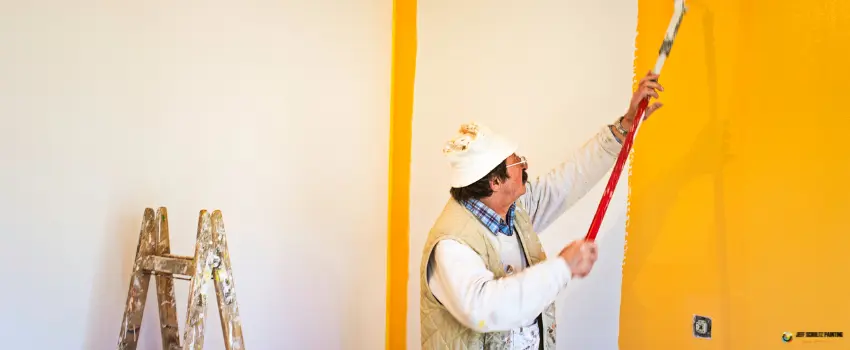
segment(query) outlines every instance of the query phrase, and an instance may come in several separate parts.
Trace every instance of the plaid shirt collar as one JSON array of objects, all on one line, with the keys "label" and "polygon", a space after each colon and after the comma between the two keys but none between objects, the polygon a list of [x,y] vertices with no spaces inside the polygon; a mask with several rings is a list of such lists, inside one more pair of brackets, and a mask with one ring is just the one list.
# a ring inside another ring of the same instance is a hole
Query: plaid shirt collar
[{"label": "plaid shirt collar", "polygon": [[463,202],[462,204],[486,227],[494,234],[500,233],[509,236],[513,236],[513,225],[515,221],[515,211],[516,205],[512,204],[509,209],[507,215],[507,221],[503,219],[493,210],[480,201],[475,199],[471,199]]}]

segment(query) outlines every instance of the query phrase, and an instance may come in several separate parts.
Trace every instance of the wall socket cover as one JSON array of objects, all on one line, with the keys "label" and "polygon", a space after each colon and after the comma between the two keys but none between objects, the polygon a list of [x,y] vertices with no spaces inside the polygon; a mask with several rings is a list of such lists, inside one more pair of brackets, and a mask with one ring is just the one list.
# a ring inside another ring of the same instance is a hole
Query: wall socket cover
[{"label": "wall socket cover", "polygon": [[711,318],[704,316],[698,315],[694,315],[693,318],[692,328],[694,337],[698,338],[711,339],[712,322]]}]

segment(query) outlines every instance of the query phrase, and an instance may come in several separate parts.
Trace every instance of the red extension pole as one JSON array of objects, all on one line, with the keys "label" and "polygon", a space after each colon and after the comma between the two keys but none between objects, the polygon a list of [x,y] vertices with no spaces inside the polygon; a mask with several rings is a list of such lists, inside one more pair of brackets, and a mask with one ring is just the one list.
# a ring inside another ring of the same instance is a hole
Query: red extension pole
[{"label": "red extension pole", "polygon": [[631,150],[634,138],[639,124],[644,118],[644,114],[649,102],[648,97],[641,101],[636,112],[636,116],[630,131],[626,137],[621,150],[598,207],[585,239],[589,241],[594,241],[597,235],[611,199],[614,193],[625,163]]}]

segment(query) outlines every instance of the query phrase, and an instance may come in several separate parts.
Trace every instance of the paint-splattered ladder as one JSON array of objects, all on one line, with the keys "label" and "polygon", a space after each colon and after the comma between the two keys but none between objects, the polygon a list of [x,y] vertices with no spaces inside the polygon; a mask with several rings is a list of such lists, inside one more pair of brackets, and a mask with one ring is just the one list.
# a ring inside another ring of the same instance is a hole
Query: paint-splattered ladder
[{"label": "paint-splattered ladder", "polygon": [[[244,345],[222,215],[218,209],[211,214],[205,210],[200,210],[194,258],[172,255],[170,249],[167,210],[161,206],[156,212],[151,208],[145,208],[120,334],[118,350],[135,350],[138,343],[148,289],[151,276],[156,278],[157,293],[163,350],[199,350],[203,348],[205,319],[207,304],[206,289],[212,279],[214,283],[226,350],[244,350]],[[181,341],[179,337],[173,279],[183,279],[191,281],[186,324]]]}]

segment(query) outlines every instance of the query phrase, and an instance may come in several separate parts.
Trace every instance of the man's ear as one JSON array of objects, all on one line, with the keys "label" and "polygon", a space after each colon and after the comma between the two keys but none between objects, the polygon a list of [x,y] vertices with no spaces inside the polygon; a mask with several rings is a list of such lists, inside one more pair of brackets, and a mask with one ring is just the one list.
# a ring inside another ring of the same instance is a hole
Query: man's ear
[{"label": "man's ear", "polygon": [[494,177],[490,180],[490,184],[491,188],[494,192],[497,192],[500,188],[502,184],[502,182],[498,177]]}]

